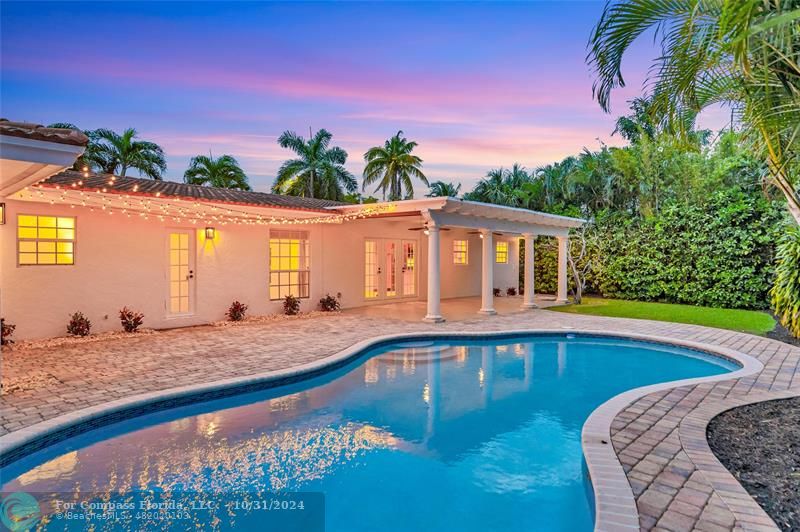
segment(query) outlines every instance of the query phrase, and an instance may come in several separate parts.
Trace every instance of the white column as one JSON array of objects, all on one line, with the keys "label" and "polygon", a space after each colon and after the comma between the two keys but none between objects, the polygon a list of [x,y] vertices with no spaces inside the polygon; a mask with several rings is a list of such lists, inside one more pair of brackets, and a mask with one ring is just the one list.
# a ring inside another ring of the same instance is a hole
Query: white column
[{"label": "white column", "polygon": [[557,293],[556,301],[559,303],[567,303],[567,268],[568,236],[558,236],[558,270]]},{"label": "white column", "polygon": [[427,260],[428,264],[427,281],[427,312],[424,321],[436,323],[445,321],[441,315],[440,304],[440,248],[439,227],[430,223],[428,225],[428,255]]},{"label": "white column", "polygon": [[495,314],[493,303],[493,275],[494,259],[493,238],[492,231],[480,229],[482,240],[482,283],[481,290],[482,298],[479,313],[489,315]]},{"label": "white column", "polygon": [[523,234],[525,248],[524,273],[524,296],[522,308],[527,309],[538,308],[534,301],[535,297],[534,282],[534,262],[535,254],[534,245],[535,235],[528,233]]}]

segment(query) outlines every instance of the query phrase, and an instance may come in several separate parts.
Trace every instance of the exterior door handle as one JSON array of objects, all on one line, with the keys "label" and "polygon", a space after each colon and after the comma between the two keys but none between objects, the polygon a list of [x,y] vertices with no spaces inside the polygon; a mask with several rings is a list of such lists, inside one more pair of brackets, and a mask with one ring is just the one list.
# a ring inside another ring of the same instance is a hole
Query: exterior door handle
[{"label": "exterior door handle", "polygon": [[194,277],[193,270],[190,270],[189,273],[186,278],[189,279],[193,279]]},{"label": "exterior door handle", "polygon": [[380,274],[382,273],[380,266],[377,270],[377,273]]}]

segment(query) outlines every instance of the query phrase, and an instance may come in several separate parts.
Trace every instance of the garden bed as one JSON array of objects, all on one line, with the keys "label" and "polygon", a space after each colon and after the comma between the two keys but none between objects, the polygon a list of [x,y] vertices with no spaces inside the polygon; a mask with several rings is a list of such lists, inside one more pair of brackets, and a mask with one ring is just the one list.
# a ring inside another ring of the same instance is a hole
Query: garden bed
[{"label": "garden bed", "polygon": [[723,413],[712,420],[708,428],[708,439],[711,449],[726,468],[730,471],[782,530],[800,530],[800,397],[789,399],[769,401],[736,408]]}]

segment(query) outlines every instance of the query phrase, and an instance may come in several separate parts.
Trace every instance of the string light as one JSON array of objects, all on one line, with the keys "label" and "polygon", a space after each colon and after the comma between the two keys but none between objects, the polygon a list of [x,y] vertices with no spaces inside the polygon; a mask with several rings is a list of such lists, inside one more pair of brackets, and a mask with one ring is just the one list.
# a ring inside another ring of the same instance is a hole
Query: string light
[{"label": "string light", "polygon": [[[117,213],[130,218],[132,213],[145,220],[155,219],[162,221],[168,218],[175,222],[183,222],[197,224],[201,222],[207,225],[291,225],[334,224],[369,217],[394,211],[394,204],[374,205],[365,206],[357,212],[345,213],[334,213],[303,218],[269,215],[193,200],[188,201],[177,196],[162,196],[160,192],[151,198],[133,197],[128,193],[110,192],[104,187],[93,191],[84,189],[76,190],[76,182],[67,187],[38,185],[27,187],[16,194],[18,199],[48,202],[52,204],[60,203],[75,208],[76,206],[88,207],[91,213],[98,209],[111,215]],[[134,192],[138,191],[138,185],[134,185]],[[82,181],[78,181],[77,186],[82,185]],[[267,204],[261,208],[271,208]],[[258,208],[258,204],[251,207]]]}]

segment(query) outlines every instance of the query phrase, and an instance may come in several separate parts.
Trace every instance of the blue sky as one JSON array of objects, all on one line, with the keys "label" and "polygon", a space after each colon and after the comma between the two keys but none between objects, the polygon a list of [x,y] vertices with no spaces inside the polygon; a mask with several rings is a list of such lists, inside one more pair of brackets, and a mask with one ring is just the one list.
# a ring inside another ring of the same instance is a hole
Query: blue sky
[{"label": "blue sky", "polygon": [[[326,128],[349,154],[348,168],[359,175],[364,152],[401,129],[418,144],[428,178],[462,182],[467,190],[491,168],[518,162],[531,168],[603,143],[620,144],[622,139],[611,137],[615,117],[625,112],[627,100],[640,94],[649,62],[658,52],[643,38],[624,65],[628,87],[615,94],[613,114],[605,115],[591,98],[592,75],[584,60],[590,31],[602,12],[603,2],[425,3],[323,3],[193,2],[85,3],[1,2],[0,6],[1,116],[38,123],[71,122],[85,129],[135,127],[143,138],[162,144],[168,156],[167,178],[180,180],[191,156],[206,153],[235,155],[258,190],[268,190],[279,164],[291,154],[275,144],[278,134],[288,129],[307,135],[309,129]],[[705,125],[716,127],[724,123],[724,113],[707,117]]]}]

